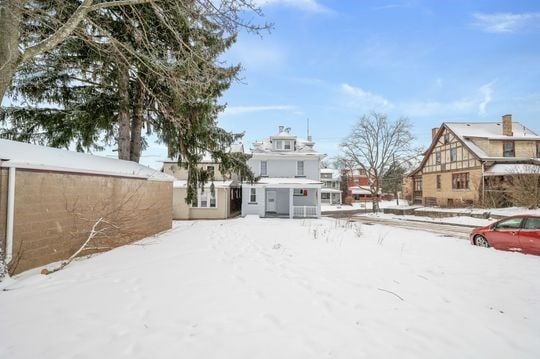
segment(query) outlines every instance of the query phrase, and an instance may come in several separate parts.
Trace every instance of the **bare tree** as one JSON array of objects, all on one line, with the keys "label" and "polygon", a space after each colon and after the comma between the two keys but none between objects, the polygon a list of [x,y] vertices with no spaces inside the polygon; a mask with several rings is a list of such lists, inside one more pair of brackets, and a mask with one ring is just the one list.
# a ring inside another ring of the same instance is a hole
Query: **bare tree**
[{"label": "bare tree", "polygon": [[510,203],[515,206],[522,206],[530,209],[534,209],[540,207],[540,167],[536,165],[525,165],[523,166],[517,166],[512,171],[511,175],[506,178],[504,185],[505,193]]},{"label": "bare tree", "polygon": [[351,166],[362,169],[367,173],[374,213],[379,210],[378,196],[380,192],[382,176],[394,162],[405,163],[417,158],[421,152],[420,148],[414,146],[414,137],[411,131],[411,124],[407,118],[402,117],[395,121],[389,120],[386,114],[373,113],[369,116],[363,115],[353,127],[350,134],[343,141],[341,145],[342,157]]}]

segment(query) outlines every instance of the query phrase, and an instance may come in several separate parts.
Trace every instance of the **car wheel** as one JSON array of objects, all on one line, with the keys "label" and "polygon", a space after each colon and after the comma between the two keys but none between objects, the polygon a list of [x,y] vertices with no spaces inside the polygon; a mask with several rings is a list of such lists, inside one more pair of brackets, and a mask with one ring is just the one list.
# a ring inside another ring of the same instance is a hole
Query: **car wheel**
[{"label": "car wheel", "polygon": [[475,236],[474,241],[475,245],[482,247],[484,247],[488,248],[489,246],[489,244],[487,240],[484,236],[480,235],[476,235],[478,236]]}]

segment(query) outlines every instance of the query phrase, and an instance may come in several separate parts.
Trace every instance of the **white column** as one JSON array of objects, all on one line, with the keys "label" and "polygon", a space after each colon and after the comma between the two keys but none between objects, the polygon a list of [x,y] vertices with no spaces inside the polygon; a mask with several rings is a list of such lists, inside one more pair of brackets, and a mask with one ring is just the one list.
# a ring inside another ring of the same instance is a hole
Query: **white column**
[{"label": "white column", "polygon": [[291,220],[293,217],[294,212],[293,209],[293,188],[289,188],[289,215]]},{"label": "white column", "polygon": [[316,189],[317,193],[317,217],[320,217],[321,215],[321,189],[323,188],[318,188]]}]

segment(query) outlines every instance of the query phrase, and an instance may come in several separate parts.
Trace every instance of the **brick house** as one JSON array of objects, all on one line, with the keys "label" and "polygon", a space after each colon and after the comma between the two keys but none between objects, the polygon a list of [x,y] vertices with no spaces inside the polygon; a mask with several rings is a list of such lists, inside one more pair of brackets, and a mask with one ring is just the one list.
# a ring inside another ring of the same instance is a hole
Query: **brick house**
[{"label": "brick house", "polygon": [[83,251],[83,255],[124,245],[171,228],[172,224],[172,177],[136,163],[75,152],[0,139],[0,249],[6,260],[10,274],[14,274],[50,263],[67,259],[78,250],[88,237],[93,225],[102,217],[102,221],[95,229],[103,235],[95,236],[94,249]]},{"label": "brick house", "polygon": [[425,154],[420,166],[410,174],[405,182],[403,191],[410,202],[427,206],[456,207],[475,204],[483,201],[487,193],[493,190],[493,184],[507,181],[517,171],[530,171],[531,174],[540,171],[540,137],[518,122],[512,122],[512,115],[504,115],[501,122],[465,123],[444,123],[438,128],[432,129],[432,142]]},{"label": "brick house", "polygon": [[356,202],[367,202],[372,200],[372,196],[369,183],[369,178],[367,175],[365,170],[361,168],[351,170],[349,169],[342,169],[341,174],[342,182],[343,202],[348,204]]}]

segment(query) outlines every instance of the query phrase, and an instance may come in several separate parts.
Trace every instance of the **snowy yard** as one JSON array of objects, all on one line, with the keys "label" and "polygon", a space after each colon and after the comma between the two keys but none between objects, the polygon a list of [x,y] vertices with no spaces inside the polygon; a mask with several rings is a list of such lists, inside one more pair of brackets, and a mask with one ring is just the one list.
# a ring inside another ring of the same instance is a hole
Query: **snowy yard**
[{"label": "snowy yard", "polygon": [[473,247],[465,240],[382,226],[354,225],[332,219],[309,220],[261,219],[248,217],[225,221],[176,222],[174,229],[160,236],[73,263],[64,270],[49,276],[28,272],[0,284],[8,290],[0,293],[0,358],[310,358],[540,358],[540,257]]}]

